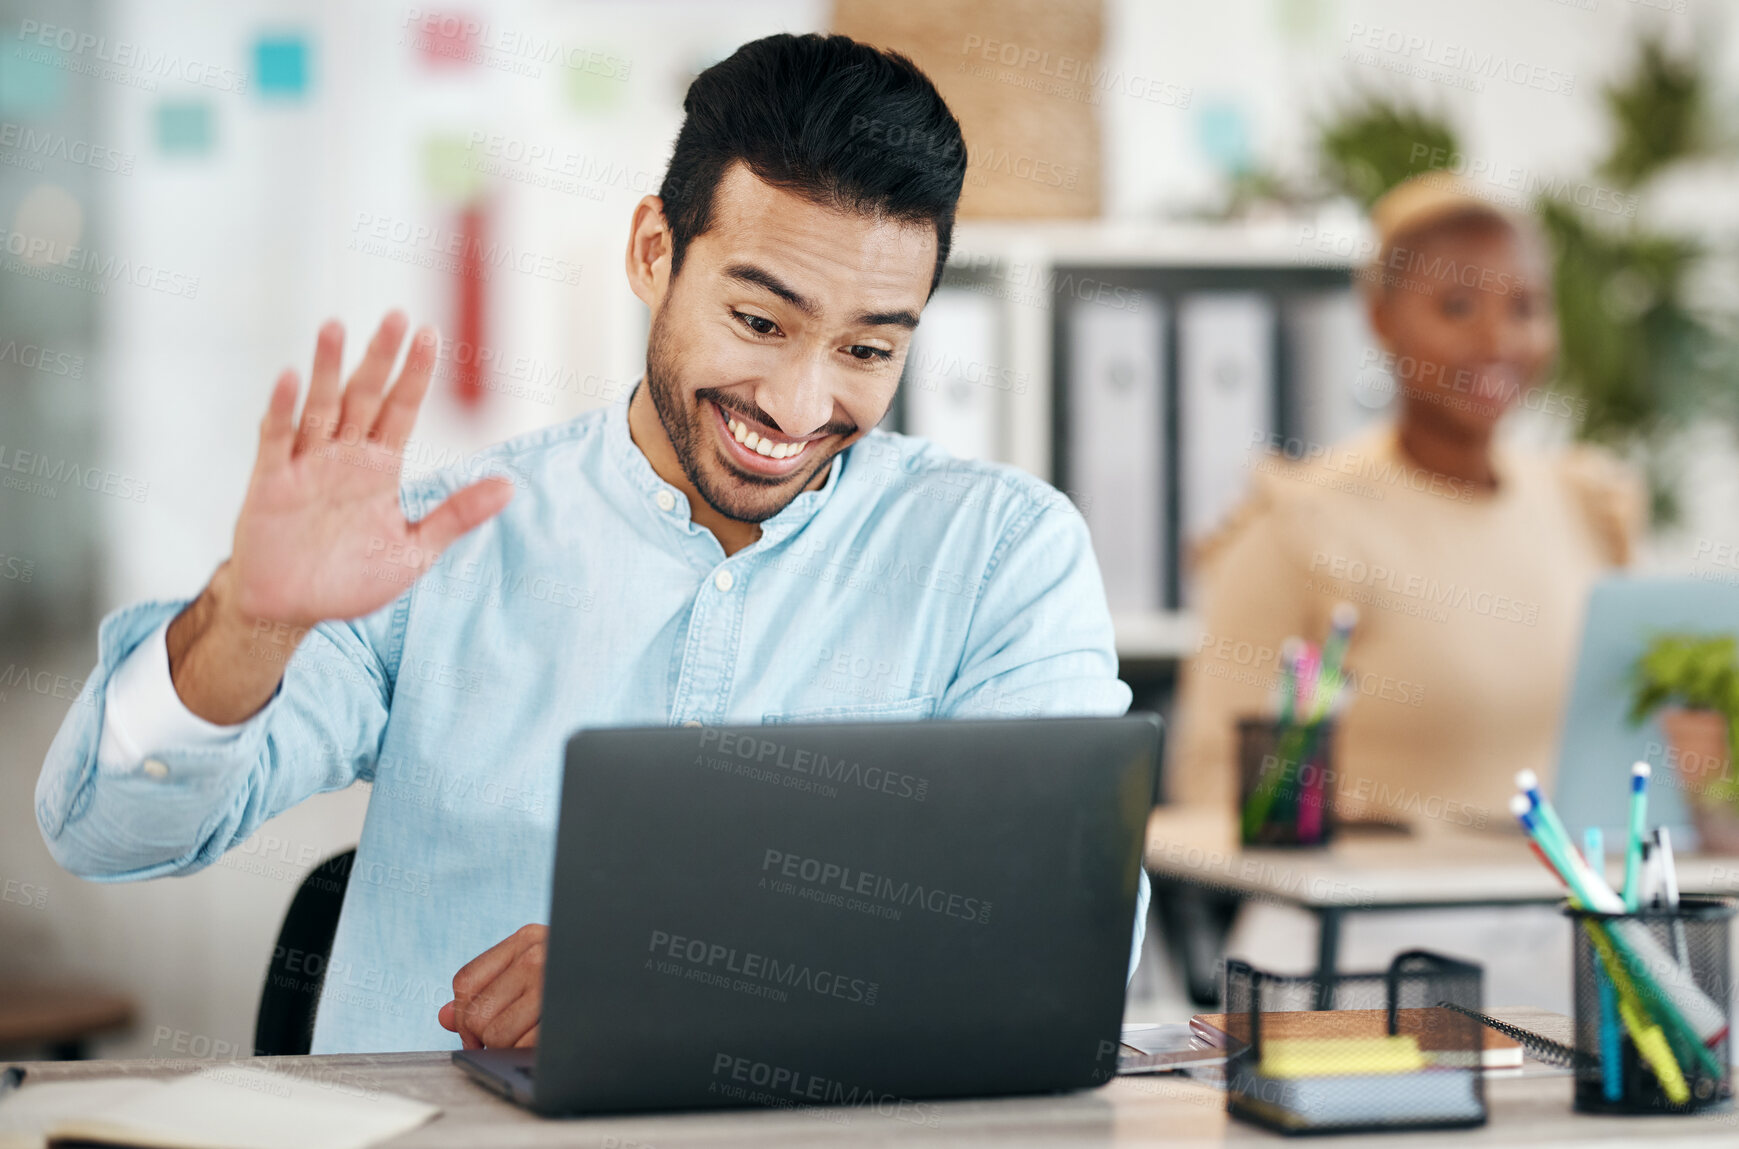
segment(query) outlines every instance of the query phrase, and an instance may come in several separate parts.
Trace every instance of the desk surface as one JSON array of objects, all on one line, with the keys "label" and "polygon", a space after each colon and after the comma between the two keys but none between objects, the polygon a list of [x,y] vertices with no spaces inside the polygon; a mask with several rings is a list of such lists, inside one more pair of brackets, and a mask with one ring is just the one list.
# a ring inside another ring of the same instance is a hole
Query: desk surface
[{"label": "desk surface", "polygon": [[[1334,907],[1367,908],[1459,904],[1553,904],[1565,897],[1561,885],[1532,854],[1521,834],[1438,832],[1417,837],[1388,833],[1349,833],[1325,849],[1241,849],[1236,846],[1232,823],[1187,807],[1159,807],[1150,818],[1146,854],[1148,873],[1227,891],[1312,908]],[[1676,859],[1680,888],[1687,893],[1739,894],[1739,858],[1686,856]],[[1622,854],[1609,849],[1609,878],[1622,881]]]},{"label": "desk surface", "polygon": [[[439,1149],[581,1146],[597,1149],[678,1149],[685,1147],[791,1147],[823,1145],[990,1146],[1279,1145],[1280,1137],[1227,1119],[1223,1094],[1208,1086],[1173,1076],[1124,1077],[1099,1090],[1046,1097],[924,1103],[925,1124],[867,1111],[835,1109],[718,1112],[619,1118],[541,1120],[488,1093],[455,1068],[446,1053],[403,1054],[260,1058],[243,1063],[289,1071],[351,1094],[376,1089],[433,1102],[444,1110],[434,1121],[388,1144],[395,1147]],[[1489,1123],[1480,1129],[1401,1136],[1312,1138],[1311,1145],[1371,1148],[1403,1141],[1422,1146],[1639,1146],[1732,1146],[1739,1137],[1739,1116],[1729,1113],[1699,1117],[1597,1118],[1571,1113],[1569,1076],[1488,1079]],[[219,1063],[159,1060],[27,1063],[32,1082],[131,1074],[168,1075]]]}]

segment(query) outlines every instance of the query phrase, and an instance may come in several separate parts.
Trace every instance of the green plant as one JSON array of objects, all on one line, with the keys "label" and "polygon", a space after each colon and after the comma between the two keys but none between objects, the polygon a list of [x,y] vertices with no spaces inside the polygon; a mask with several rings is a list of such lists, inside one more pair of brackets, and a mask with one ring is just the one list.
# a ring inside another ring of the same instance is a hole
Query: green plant
[{"label": "green plant", "polygon": [[1602,97],[1616,129],[1609,154],[1599,167],[1599,174],[1625,187],[1635,187],[1679,159],[1708,152],[1711,146],[1708,118],[1710,86],[1702,62],[1692,55],[1674,55],[1658,32],[1643,36],[1629,76],[1602,89]]},{"label": "green plant", "polygon": [[1430,169],[1423,159],[1448,157],[1458,154],[1457,136],[1445,117],[1412,104],[1400,97],[1364,88],[1320,125],[1319,150],[1325,180],[1336,190],[1353,197],[1366,208],[1389,189],[1409,177]]},{"label": "green plant", "polygon": [[[1739,640],[1732,635],[1663,634],[1652,641],[1632,667],[1633,692],[1629,718],[1637,724],[1664,707],[1673,706],[1721,713],[1727,720],[1730,762],[1739,762]],[[1739,805],[1739,787],[1727,791],[1728,799]]]}]

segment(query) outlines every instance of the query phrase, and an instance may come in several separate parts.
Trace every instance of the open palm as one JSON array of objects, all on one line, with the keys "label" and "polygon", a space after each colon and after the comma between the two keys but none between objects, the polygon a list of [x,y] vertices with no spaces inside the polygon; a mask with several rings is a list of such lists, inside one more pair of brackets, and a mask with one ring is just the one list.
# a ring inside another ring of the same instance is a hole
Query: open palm
[{"label": "open palm", "polygon": [[231,562],[237,607],[248,617],[301,627],[328,620],[348,620],[368,614],[396,599],[455,539],[500,511],[513,495],[509,480],[488,478],[457,491],[417,523],[406,520],[398,499],[404,447],[428,387],[437,354],[437,334],[426,326],[415,334],[399,377],[388,392],[387,382],[409,324],[396,310],[384,318],[347,385],[340,384],[344,332],[336,320],[323,325],[318,337],[308,396],[299,425],[294,418],[299,379],[288,369],[277,379],[261,429],[258,456],[236,530]]}]

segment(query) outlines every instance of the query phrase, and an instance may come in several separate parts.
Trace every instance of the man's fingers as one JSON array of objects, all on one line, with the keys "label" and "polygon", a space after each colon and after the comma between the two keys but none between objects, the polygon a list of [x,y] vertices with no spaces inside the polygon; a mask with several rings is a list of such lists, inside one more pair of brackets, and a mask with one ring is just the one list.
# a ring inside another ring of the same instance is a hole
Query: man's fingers
[{"label": "man's fingers", "polygon": [[359,442],[373,426],[385,387],[409,322],[404,313],[395,309],[386,315],[371,340],[362,362],[353,374],[344,392],[339,420],[339,438],[346,443]]},{"label": "man's fingers", "polygon": [[427,515],[409,528],[410,541],[425,553],[437,556],[456,539],[502,510],[512,498],[514,484],[506,478],[491,477],[470,485],[454,493]]},{"label": "man's fingers", "polygon": [[271,392],[267,411],[260,424],[260,442],[256,470],[274,469],[289,463],[294,436],[294,424],[293,419],[298,387],[297,375],[293,369],[286,369],[278,378]]},{"label": "man's fingers", "polygon": [[523,1048],[528,1047],[535,1047],[538,1043],[540,1027],[540,1023],[535,1025],[514,1043],[515,1047]]},{"label": "man's fingers", "polygon": [[453,984],[455,1003],[461,1015],[468,1000],[485,989],[505,971],[521,949],[532,943],[517,933],[473,959],[454,975]]},{"label": "man's fingers", "polygon": [[498,1005],[492,1018],[481,1023],[478,1035],[486,1048],[507,1048],[516,1046],[527,1033],[538,1024],[541,1006],[542,973],[541,964],[537,969],[535,982],[524,985],[522,992],[504,1005]]},{"label": "man's fingers", "polygon": [[370,436],[395,453],[401,451],[414,426],[420,406],[426,394],[437,357],[438,335],[432,327],[423,327],[413,337],[404,367],[383,404]]},{"label": "man's fingers", "polygon": [[304,408],[295,447],[296,452],[300,453],[336,434],[341,388],[340,379],[345,330],[337,320],[330,320],[321,327],[317,339],[309,392]]},{"label": "man's fingers", "polygon": [[456,1011],[456,1001],[451,1001],[438,1009],[437,1022],[444,1028],[450,1031],[458,1032],[458,1025]]}]

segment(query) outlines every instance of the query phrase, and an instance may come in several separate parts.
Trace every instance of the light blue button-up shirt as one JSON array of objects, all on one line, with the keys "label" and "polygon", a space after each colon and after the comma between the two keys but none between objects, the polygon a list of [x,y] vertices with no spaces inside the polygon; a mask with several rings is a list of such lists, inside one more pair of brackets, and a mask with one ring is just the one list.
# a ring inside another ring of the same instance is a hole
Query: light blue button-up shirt
[{"label": "light blue button-up shirt", "polygon": [[[413,520],[484,471],[511,475],[518,490],[505,512],[455,543],[428,574],[387,607],[358,621],[321,624],[302,641],[274,698],[232,738],[217,745],[139,747],[151,762],[98,763],[105,686],[121,662],[184,604],[146,603],[117,611],[101,623],[99,663],[49,751],[37,791],[37,817],[51,852],[66,869],[96,879],[126,880],[198,871],[307,795],[368,781],[372,794],[318,1010],[314,1052],[454,1049],[459,1039],[436,1022],[457,969],[548,910],[564,743],[578,726],[1122,714],[1131,695],[1118,676],[1108,609],[1082,517],[1056,490],[1011,467],[955,460],[922,440],[873,431],[838,457],[827,482],[764,523],[762,539],[727,558],[715,536],[690,520],[688,498],[657,475],[630,437],[623,403],[497,446],[474,465],[405,484],[401,501]],[[376,549],[380,577],[402,580],[412,558]],[[1140,946],[1147,892],[1144,878],[1132,966]]]}]

